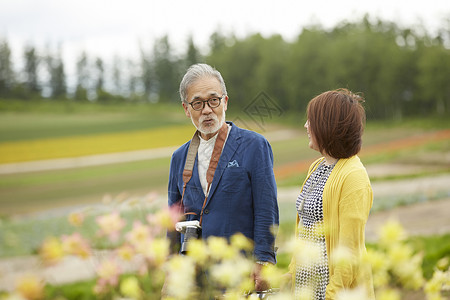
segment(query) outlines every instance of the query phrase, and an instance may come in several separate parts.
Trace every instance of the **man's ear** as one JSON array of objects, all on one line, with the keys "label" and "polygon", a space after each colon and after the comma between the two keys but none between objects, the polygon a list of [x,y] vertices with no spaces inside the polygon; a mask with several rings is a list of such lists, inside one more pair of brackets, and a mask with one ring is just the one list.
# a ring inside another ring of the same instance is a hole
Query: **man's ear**
[{"label": "man's ear", "polygon": [[184,109],[185,113],[185,115],[189,118],[191,117],[190,114],[188,107],[188,105],[184,102],[182,102],[182,105]]},{"label": "man's ear", "polygon": [[224,100],[224,111],[228,110],[227,109],[228,99],[229,99],[227,95],[225,95]]}]

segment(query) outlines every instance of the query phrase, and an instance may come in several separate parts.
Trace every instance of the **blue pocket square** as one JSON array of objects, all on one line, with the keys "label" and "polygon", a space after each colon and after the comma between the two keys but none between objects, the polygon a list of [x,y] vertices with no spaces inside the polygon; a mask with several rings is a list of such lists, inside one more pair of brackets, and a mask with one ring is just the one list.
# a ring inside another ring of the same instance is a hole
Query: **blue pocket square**
[{"label": "blue pocket square", "polygon": [[227,166],[228,167],[239,167],[239,165],[237,161],[235,160],[231,161],[230,161]]}]

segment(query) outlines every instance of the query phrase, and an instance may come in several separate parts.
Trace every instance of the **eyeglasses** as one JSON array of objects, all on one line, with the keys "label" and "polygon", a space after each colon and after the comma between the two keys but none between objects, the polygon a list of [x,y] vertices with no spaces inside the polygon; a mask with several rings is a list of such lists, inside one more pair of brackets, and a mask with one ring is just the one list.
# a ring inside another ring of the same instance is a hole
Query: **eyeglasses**
[{"label": "eyeglasses", "polygon": [[206,100],[195,100],[189,103],[194,110],[199,111],[205,108],[205,103],[208,103],[208,106],[211,108],[215,108],[219,106],[220,106],[222,98],[225,96],[223,95],[220,97],[213,97]]}]

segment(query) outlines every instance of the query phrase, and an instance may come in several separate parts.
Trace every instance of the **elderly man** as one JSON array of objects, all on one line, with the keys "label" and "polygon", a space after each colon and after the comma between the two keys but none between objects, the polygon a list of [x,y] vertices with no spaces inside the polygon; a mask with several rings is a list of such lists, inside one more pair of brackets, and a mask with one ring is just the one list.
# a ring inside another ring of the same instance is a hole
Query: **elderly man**
[{"label": "elderly man", "polygon": [[225,114],[229,100],[223,78],[219,72],[207,64],[195,64],[188,69],[180,84],[180,95],[185,114],[190,119],[197,130],[192,139],[174,152],[171,160],[168,190],[169,206],[181,204],[187,221],[197,220],[201,223],[201,238],[205,239],[211,236],[216,236],[228,238],[239,232],[243,234],[254,242],[253,254],[256,262],[253,277],[255,281],[255,290],[260,291],[268,288],[268,283],[260,279],[261,266],[268,263],[276,263],[273,229],[279,222],[276,186],[273,170],[273,156],[270,144],[262,135],[248,130],[241,129],[231,122],[225,122]]}]

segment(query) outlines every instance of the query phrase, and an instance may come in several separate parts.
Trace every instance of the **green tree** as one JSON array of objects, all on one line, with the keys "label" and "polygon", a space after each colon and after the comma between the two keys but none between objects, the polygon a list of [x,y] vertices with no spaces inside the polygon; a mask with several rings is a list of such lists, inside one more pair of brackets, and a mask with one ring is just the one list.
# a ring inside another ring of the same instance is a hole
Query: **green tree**
[{"label": "green tree", "polygon": [[195,45],[194,41],[192,36],[189,36],[188,41],[188,46],[186,55],[184,61],[185,59],[185,66],[186,68],[194,64],[201,62],[203,58],[200,52]]},{"label": "green tree", "polygon": [[66,94],[66,80],[64,68],[64,64],[62,59],[61,50],[59,50],[56,58],[49,54],[48,54],[46,58],[47,66],[49,77],[50,97],[54,99],[65,99],[67,95]]},{"label": "green tree", "polygon": [[418,60],[418,66],[419,70],[418,75],[416,78],[419,89],[422,102],[420,106],[423,112],[435,113],[442,115],[449,112],[450,108],[450,87],[449,83],[450,75],[450,50],[445,48],[441,43],[433,45],[424,49]]},{"label": "green tree", "polygon": [[179,81],[178,63],[173,56],[168,36],[166,35],[161,38],[156,40],[153,49],[154,64],[155,84],[155,91],[159,96],[159,100],[165,102],[173,101],[172,102],[178,101],[177,88]]},{"label": "green tree", "polygon": [[13,69],[13,65],[11,57],[11,50],[7,41],[5,39],[0,41],[0,97],[9,97],[14,86],[15,82],[15,75]]},{"label": "green tree", "polygon": [[74,99],[80,101],[84,101],[88,100],[88,94],[90,78],[89,68],[88,61],[87,52],[83,51],[78,59],[76,63],[76,73],[77,79],[76,88],[75,92]]},{"label": "green tree", "polygon": [[[97,99],[98,100],[104,101],[108,101],[105,96],[106,96],[104,89],[105,73],[104,64],[102,59],[100,58],[96,58],[95,63],[95,72],[96,76],[95,83],[95,91]],[[102,97],[99,98],[99,94],[102,94]]]},{"label": "green tree", "polygon": [[24,72],[24,84],[26,89],[30,96],[34,97],[39,96],[41,91],[41,87],[39,81],[39,69],[40,59],[38,55],[34,46],[28,45],[25,49],[24,54],[24,58],[25,64],[23,74]]}]

